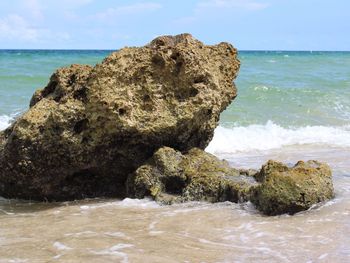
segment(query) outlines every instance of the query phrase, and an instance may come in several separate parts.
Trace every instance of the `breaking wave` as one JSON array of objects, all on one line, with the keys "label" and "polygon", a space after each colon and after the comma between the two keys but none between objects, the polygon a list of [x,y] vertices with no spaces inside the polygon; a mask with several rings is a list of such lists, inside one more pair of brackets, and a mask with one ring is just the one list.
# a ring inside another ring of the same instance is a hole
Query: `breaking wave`
[{"label": "breaking wave", "polygon": [[265,125],[254,125],[226,128],[220,126],[216,128],[213,139],[205,150],[211,153],[229,153],[257,151],[276,149],[286,146],[299,145],[305,145],[309,144],[314,145],[321,145],[339,147],[350,147],[350,126],[333,127],[327,126],[308,126],[293,128],[285,128],[269,120]]},{"label": "breaking wave", "polygon": [[13,117],[6,115],[0,115],[0,131],[6,129],[10,124],[11,120],[13,120]]}]

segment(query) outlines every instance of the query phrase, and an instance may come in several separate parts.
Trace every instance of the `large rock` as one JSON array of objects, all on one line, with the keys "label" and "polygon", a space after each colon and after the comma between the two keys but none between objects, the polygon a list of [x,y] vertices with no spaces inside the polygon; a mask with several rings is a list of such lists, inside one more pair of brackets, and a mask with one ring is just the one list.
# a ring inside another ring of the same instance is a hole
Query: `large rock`
[{"label": "large rock", "polygon": [[254,189],[251,200],[259,210],[268,215],[276,215],[286,213],[293,214],[297,212],[309,209],[313,205],[320,202],[326,201],[333,198],[334,194],[331,170],[327,164],[315,161],[310,161],[306,162],[300,161],[291,168],[282,163],[270,160],[262,167],[259,173],[254,176],[261,184]]},{"label": "large rock", "polygon": [[131,173],[152,155],[154,151],[163,146],[168,146],[181,151],[186,151],[194,147],[204,149],[213,136],[213,132],[218,123],[219,115],[237,94],[233,82],[239,68],[236,50],[230,44],[222,43],[209,47],[187,34],[183,35],[159,37],[146,46],[139,48],[124,48],[110,55],[95,67],[75,65],[57,70],[52,76],[47,86],[35,93],[30,103],[30,109],[0,135],[0,196],[45,200],[64,200],[83,197],[104,196],[125,196],[125,186],[126,176]]},{"label": "large rock", "polygon": [[258,185],[253,176],[256,171],[242,170],[238,170],[230,167],[228,163],[217,158],[216,157],[197,148],[193,148],[186,155],[169,147],[164,147],[159,149],[148,162],[141,166],[133,173],[129,176],[127,186],[129,196],[140,198],[148,196],[159,202],[169,204],[169,203],[189,201],[199,201],[220,202],[224,201],[241,202],[248,201],[250,198],[252,187]]}]

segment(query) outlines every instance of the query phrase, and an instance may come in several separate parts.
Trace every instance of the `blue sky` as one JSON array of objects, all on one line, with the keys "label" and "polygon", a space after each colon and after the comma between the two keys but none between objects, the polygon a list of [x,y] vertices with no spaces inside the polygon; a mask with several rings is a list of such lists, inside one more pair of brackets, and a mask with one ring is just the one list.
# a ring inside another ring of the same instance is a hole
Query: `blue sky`
[{"label": "blue sky", "polygon": [[0,2],[0,48],[55,49],[116,49],[126,46],[136,46],[143,45],[155,37],[161,35],[188,32],[204,42],[209,44],[225,41],[230,42],[242,50],[350,50],[350,0],[344,0],[187,0],[180,1],[134,0],[12,0]]}]

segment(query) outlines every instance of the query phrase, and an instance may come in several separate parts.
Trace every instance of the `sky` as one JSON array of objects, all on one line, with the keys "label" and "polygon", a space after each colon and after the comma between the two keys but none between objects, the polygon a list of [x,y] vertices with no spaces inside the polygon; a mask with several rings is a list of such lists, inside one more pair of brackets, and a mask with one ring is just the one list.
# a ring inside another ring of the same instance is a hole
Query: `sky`
[{"label": "sky", "polygon": [[182,0],[167,0],[163,1],[155,0],[13,0],[9,1],[1,0],[0,5],[0,49],[118,49],[125,46],[140,46],[149,42],[157,36],[184,33],[190,33],[200,40],[207,44],[213,44],[224,41],[230,42],[240,50],[350,50],[350,0]]}]

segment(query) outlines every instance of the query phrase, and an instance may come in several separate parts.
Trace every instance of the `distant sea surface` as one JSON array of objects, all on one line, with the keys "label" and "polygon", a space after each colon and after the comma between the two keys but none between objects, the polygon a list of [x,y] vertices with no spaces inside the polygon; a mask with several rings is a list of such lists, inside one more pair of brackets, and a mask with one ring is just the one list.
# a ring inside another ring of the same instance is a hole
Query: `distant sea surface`
[{"label": "distant sea surface", "polygon": [[[163,207],[148,200],[90,200],[52,204],[42,204],[0,199],[0,262],[73,262],[81,260],[104,262],[196,262],[350,262],[350,139],[350,52],[240,51],[241,68],[236,83],[239,95],[222,114],[213,139],[206,150],[229,161],[233,166],[245,168],[258,168],[271,157],[291,164],[300,159],[316,159],[328,162],[333,169],[336,198],[330,202],[293,216],[263,217],[249,203],[240,205],[227,203],[216,204],[194,203]],[[31,96],[36,89],[44,87],[55,69],[75,63],[95,65],[113,51],[0,50],[0,130],[6,128],[13,119],[27,109]]]}]

